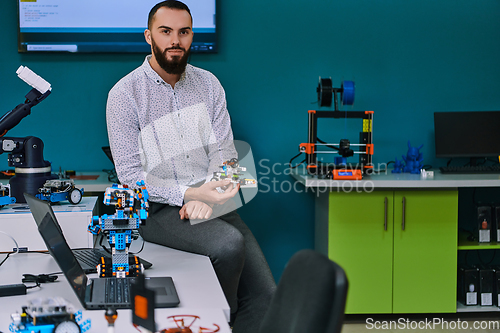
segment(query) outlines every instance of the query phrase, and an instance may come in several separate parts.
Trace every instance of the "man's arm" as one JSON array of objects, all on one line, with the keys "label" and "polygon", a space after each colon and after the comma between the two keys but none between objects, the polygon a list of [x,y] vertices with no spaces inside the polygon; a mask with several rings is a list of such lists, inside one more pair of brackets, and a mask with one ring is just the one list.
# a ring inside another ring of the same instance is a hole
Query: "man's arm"
[{"label": "man's arm", "polygon": [[211,107],[211,125],[213,130],[212,132],[214,136],[210,141],[211,143],[215,142],[214,144],[210,144],[208,148],[209,168],[207,178],[210,179],[212,174],[218,170],[220,165],[233,158],[238,158],[238,154],[235,148],[230,116],[227,109],[226,98],[225,92],[222,86],[216,77],[212,75],[211,78],[213,98],[214,103]]}]

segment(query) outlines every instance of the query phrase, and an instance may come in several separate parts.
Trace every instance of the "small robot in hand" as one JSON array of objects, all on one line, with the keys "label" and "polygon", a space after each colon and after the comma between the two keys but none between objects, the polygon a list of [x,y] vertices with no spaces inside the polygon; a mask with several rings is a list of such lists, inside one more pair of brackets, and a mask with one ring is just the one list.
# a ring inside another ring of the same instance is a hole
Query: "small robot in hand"
[{"label": "small robot in hand", "polygon": [[143,265],[139,262],[139,258],[132,256],[129,257],[129,248],[132,240],[138,238],[138,230],[141,223],[144,223],[148,216],[148,211],[149,207],[148,203],[149,195],[144,182],[139,180],[137,189],[132,189],[125,185],[114,184],[106,189],[104,196],[104,204],[109,206],[114,205],[116,209],[115,214],[111,215],[93,216],[88,227],[89,232],[96,235],[102,232],[106,235],[109,244],[111,248],[111,259],[102,257],[98,269],[99,277],[117,277],[122,278],[128,276],[136,276],[144,271]]},{"label": "small robot in hand", "polygon": [[239,162],[237,158],[233,158],[233,159],[226,161],[220,166],[218,172],[214,172],[211,181],[217,181],[225,179],[230,179],[232,183],[236,186],[236,184],[245,185],[256,184],[255,179],[251,179],[241,178],[242,172],[246,172],[246,168],[239,166]]}]

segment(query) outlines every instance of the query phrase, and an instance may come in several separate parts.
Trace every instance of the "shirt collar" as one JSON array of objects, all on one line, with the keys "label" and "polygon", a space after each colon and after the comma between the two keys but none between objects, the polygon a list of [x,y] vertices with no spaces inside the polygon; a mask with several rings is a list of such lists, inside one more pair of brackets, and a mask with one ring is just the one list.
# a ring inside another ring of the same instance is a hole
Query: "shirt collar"
[{"label": "shirt collar", "polygon": [[[152,56],[152,54],[148,55],[147,55],[143,63],[142,67],[147,77],[154,81],[154,82],[158,84],[162,84],[164,81],[159,75],[151,66],[149,62]],[[185,80],[186,76],[186,73],[189,69],[191,65],[187,64],[185,71],[182,73],[180,78],[178,82],[176,84],[181,83]]]}]

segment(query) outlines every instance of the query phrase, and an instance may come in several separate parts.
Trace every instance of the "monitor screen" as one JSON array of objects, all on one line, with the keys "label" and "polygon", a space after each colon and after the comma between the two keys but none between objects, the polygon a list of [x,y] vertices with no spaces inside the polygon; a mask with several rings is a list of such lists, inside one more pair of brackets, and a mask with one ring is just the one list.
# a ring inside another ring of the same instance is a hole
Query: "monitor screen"
[{"label": "monitor screen", "polygon": [[500,111],[468,111],[466,112],[435,112],[434,117],[435,139],[436,157],[441,158],[468,157],[469,158],[481,157],[500,156]]},{"label": "monitor screen", "polygon": [[[118,1],[88,0],[84,1],[76,0],[18,0],[18,52],[96,52],[149,53],[151,49],[144,39],[144,31],[147,27],[147,20],[150,9],[161,0],[126,0]],[[194,35],[191,51],[197,53],[213,53],[217,52],[216,27],[216,0],[182,0],[190,9],[193,19],[193,27]]]}]

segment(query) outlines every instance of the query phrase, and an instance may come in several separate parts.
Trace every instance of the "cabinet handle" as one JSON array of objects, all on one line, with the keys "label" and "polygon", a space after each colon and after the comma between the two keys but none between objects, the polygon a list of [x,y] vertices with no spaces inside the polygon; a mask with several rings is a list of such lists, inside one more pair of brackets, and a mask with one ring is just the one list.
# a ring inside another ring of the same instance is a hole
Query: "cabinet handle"
[{"label": "cabinet handle", "polygon": [[387,231],[387,217],[388,203],[388,199],[389,198],[385,197],[384,204],[384,230]]},{"label": "cabinet handle", "polygon": [[406,204],[406,200],[404,196],[402,199],[402,229],[404,232],[405,228],[405,214]]}]

